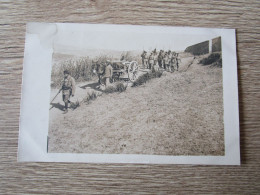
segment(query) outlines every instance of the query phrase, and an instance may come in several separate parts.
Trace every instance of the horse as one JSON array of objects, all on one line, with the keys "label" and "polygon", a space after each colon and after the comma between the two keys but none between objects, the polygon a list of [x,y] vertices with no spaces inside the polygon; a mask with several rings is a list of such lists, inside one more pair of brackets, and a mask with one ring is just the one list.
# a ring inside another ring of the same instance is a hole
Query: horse
[{"label": "horse", "polygon": [[96,62],[92,61],[92,65],[93,73],[97,75],[98,77],[98,83],[101,84],[102,79],[102,75],[103,76],[105,71],[105,67],[106,65],[104,63],[97,61]]}]

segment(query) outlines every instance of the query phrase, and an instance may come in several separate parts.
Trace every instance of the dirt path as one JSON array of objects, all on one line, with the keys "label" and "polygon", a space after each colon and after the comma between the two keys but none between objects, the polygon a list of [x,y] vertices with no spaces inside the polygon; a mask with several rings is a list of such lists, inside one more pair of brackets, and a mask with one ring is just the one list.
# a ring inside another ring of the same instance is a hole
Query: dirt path
[{"label": "dirt path", "polygon": [[[82,102],[83,100],[87,95],[92,93],[93,91],[100,96],[105,88],[105,86],[103,85],[99,85],[98,83],[98,79],[97,79],[93,81],[83,82],[76,84],[75,96],[70,98],[70,101],[74,103],[78,102]],[[64,103],[62,100],[62,93],[59,93],[59,94],[50,105],[50,122],[56,121],[57,119],[62,118],[62,117],[64,110]],[[51,93],[50,98],[52,100],[58,92],[58,89],[51,89]],[[138,72],[137,78],[143,74],[147,73],[150,70],[146,69],[140,69],[139,74]],[[125,83],[127,83],[128,89],[130,89],[132,84],[133,83],[129,81]],[[68,110],[73,111],[74,111],[73,107]]]},{"label": "dirt path", "polygon": [[50,139],[49,146],[49,152],[110,153],[141,154],[180,155],[224,155],[224,140],[222,98],[222,70],[218,68],[203,67],[197,64],[198,60],[194,60],[192,56],[186,56],[182,61],[179,72],[172,73],[164,72],[161,78],[154,79],[143,85],[135,88],[130,87],[123,93],[104,94],[88,105],[84,105],[75,110],[65,115],[61,114],[56,115],[55,120],[51,117],[49,135]]},{"label": "dirt path", "polygon": [[[102,92],[93,89],[95,85],[96,82],[94,81],[90,81],[92,82],[87,82],[81,83],[76,85],[76,91],[75,96],[70,99],[73,102],[82,101],[85,96],[89,93],[90,93],[94,90],[100,93]],[[50,123],[57,120],[57,116],[58,117],[63,114],[64,104],[64,103],[62,100],[62,93],[59,93],[59,94],[52,103],[50,107],[50,118],[49,116]],[[51,89],[51,98],[49,99],[53,99],[58,92],[58,89]],[[69,110],[72,111],[72,109]]]}]

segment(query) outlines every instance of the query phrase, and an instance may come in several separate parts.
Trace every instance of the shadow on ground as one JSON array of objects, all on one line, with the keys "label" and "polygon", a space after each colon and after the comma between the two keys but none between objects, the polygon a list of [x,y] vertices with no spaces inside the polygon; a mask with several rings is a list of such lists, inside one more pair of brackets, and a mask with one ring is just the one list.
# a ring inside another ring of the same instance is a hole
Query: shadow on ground
[{"label": "shadow on ground", "polygon": [[51,108],[49,109],[56,108],[57,108],[62,111],[64,110],[64,106],[59,103],[51,103]]},{"label": "shadow on ground", "polygon": [[103,92],[99,87],[100,87],[100,84],[98,83],[92,83],[79,87],[83,89],[90,88],[91,88],[98,91]]}]

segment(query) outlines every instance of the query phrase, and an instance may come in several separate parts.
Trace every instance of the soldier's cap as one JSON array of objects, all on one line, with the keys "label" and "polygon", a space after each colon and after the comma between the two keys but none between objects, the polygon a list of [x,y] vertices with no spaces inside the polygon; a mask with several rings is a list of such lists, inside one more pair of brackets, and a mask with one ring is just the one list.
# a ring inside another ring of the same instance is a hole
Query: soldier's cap
[{"label": "soldier's cap", "polygon": [[64,74],[70,74],[68,70],[64,70]]}]

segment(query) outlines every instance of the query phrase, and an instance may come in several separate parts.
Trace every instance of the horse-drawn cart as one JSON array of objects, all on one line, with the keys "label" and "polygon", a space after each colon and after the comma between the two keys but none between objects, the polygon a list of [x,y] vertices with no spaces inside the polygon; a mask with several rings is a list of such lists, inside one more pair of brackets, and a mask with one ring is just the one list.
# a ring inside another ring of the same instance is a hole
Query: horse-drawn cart
[{"label": "horse-drawn cart", "polygon": [[111,64],[113,68],[113,76],[112,78],[113,82],[116,81],[122,80],[126,81],[130,81],[133,82],[137,77],[139,69],[138,63],[135,61],[130,61],[132,62],[126,61],[115,61],[117,62],[112,62]]},{"label": "horse-drawn cart", "polygon": [[113,69],[112,82],[120,81],[120,80],[133,82],[137,77],[139,71],[139,67],[137,62],[135,61],[130,61],[132,62],[126,61],[121,61],[105,62],[101,62],[95,61],[97,62],[93,62],[93,72],[97,75],[99,79],[99,83],[101,83],[103,79],[103,76],[105,72],[105,66],[106,63],[110,63]]}]

